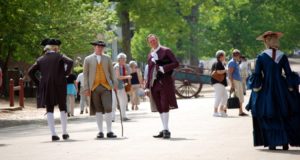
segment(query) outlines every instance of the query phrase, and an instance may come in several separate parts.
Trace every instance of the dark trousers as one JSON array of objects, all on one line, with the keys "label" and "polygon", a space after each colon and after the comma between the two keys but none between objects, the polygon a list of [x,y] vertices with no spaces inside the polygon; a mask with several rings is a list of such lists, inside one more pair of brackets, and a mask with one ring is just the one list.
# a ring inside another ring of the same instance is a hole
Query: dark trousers
[{"label": "dark trousers", "polygon": [[101,85],[99,85],[96,89],[92,91],[91,96],[91,100],[93,103],[96,112],[100,112],[104,114],[104,113],[108,113],[112,112],[112,91],[108,89]]},{"label": "dark trousers", "polygon": [[[47,114],[49,112],[53,113],[54,111],[54,106],[52,105],[48,106],[46,106],[46,108]],[[60,111],[65,111],[66,113],[66,107],[67,109],[66,104],[59,104],[58,106]]]},{"label": "dark trousers", "polygon": [[151,89],[151,94],[154,101],[157,107],[158,112],[161,113],[169,112],[170,108],[169,105],[168,98],[165,98],[169,95],[166,93],[166,89],[164,89],[162,84],[158,81],[155,81],[153,87]]}]

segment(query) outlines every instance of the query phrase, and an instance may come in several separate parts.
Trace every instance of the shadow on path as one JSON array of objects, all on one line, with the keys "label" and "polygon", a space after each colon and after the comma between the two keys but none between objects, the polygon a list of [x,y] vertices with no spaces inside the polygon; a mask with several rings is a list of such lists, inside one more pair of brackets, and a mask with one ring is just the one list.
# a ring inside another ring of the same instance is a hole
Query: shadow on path
[{"label": "shadow on path", "polygon": [[0,147],[5,147],[9,145],[10,144],[0,144]]},{"label": "shadow on path", "polygon": [[263,149],[257,149],[262,152],[272,153],[285,154],[300,155],[300,150],[290,150],[292,149],[287,150],[283,150],[279,148],[276,150],[270,150],[267,148]]},{"label": "shadow on path", "polygon": [[71,139],[69,139],[67,140],[52,141],[44,141],[40,143],[68,143],[73,142],[71,143],[75,142],[79,142],[85,141],[87,140],[79,140]]}]

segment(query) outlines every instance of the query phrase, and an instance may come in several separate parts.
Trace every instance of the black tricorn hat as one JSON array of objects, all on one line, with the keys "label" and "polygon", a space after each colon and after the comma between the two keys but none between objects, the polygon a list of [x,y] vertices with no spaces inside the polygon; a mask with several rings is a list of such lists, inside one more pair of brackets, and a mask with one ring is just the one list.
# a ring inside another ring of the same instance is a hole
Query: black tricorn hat
[{"label": "black tricorn hat", "polygon": [[96,41],[89,43],[95,46],[98,45],[96,46],[101,46],[105,47],[106,46],[105,42],[104,42],[100,40],[98,41]]},{"label": "black tricorn hat", "polygon": [[41,45],[45,46],[48,45],[55,45],[59,46],[61,43],[62,42],[58,39],[55,39],[51,38],[53,39],[47,38],[43,40],[42,39]]}]

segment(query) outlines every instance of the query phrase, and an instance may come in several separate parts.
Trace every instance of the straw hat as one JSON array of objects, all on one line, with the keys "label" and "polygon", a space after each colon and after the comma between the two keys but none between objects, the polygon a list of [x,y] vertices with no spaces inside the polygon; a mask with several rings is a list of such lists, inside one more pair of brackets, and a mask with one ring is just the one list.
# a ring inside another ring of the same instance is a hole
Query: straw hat
[{"label": "straw hat", "polygon": [[265,32],[261,35],[256,38],[256,40],[261,40],[261,41],[265,39],[267,36],[272,35],[277,35],[278,38],[280,38],[284,35],[282,34],[284,33],[280,32],[267,31]]}]

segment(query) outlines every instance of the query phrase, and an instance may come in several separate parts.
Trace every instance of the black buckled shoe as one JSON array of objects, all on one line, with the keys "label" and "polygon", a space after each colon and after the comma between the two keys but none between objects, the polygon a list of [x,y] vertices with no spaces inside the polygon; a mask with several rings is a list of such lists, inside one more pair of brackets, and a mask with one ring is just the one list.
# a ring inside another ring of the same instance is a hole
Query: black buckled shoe
[{"label": "black buckled shoe", "polygon": [[169,130],[164,130],[163,133],[163,138],[165,139],[169,139],[171,136],[171,132],[167,131]]},{"label": "black buckled shoe", "polygon": [[283,150],[289,150],[289,145],[287,144],[285,145],[283,145]]},{"label": "black buckled shoe", "polygon": [[104,136],[103,132],[99,132],[97,136],[98,139],[104,138]]},{"label": "black buckled shoe", "polygon": [[158,135],[155,135],[152,137],[157,138],[163,138],[164,134],[162,133],[165,131],[160,131]]},{"label": "black buckled shoe", "polygon": [[64,140],[70,139],[69,138],[69,134],[63,134],[62,136]]},{"label": "black buckled shoe", "polygon": [[57,141],[61,139],[56,135],[53,135],[55,136],[52,136],[52,141]]},{"label": "black buckled shoe", "polygon": [[117,137],[113,132],[109,132],[108,134],[107,132],[107,138],[117,138]]},{"label": "black buckled shoe", "polygon": [[269,146],[269,150],[276,150],[276,146]]}]

